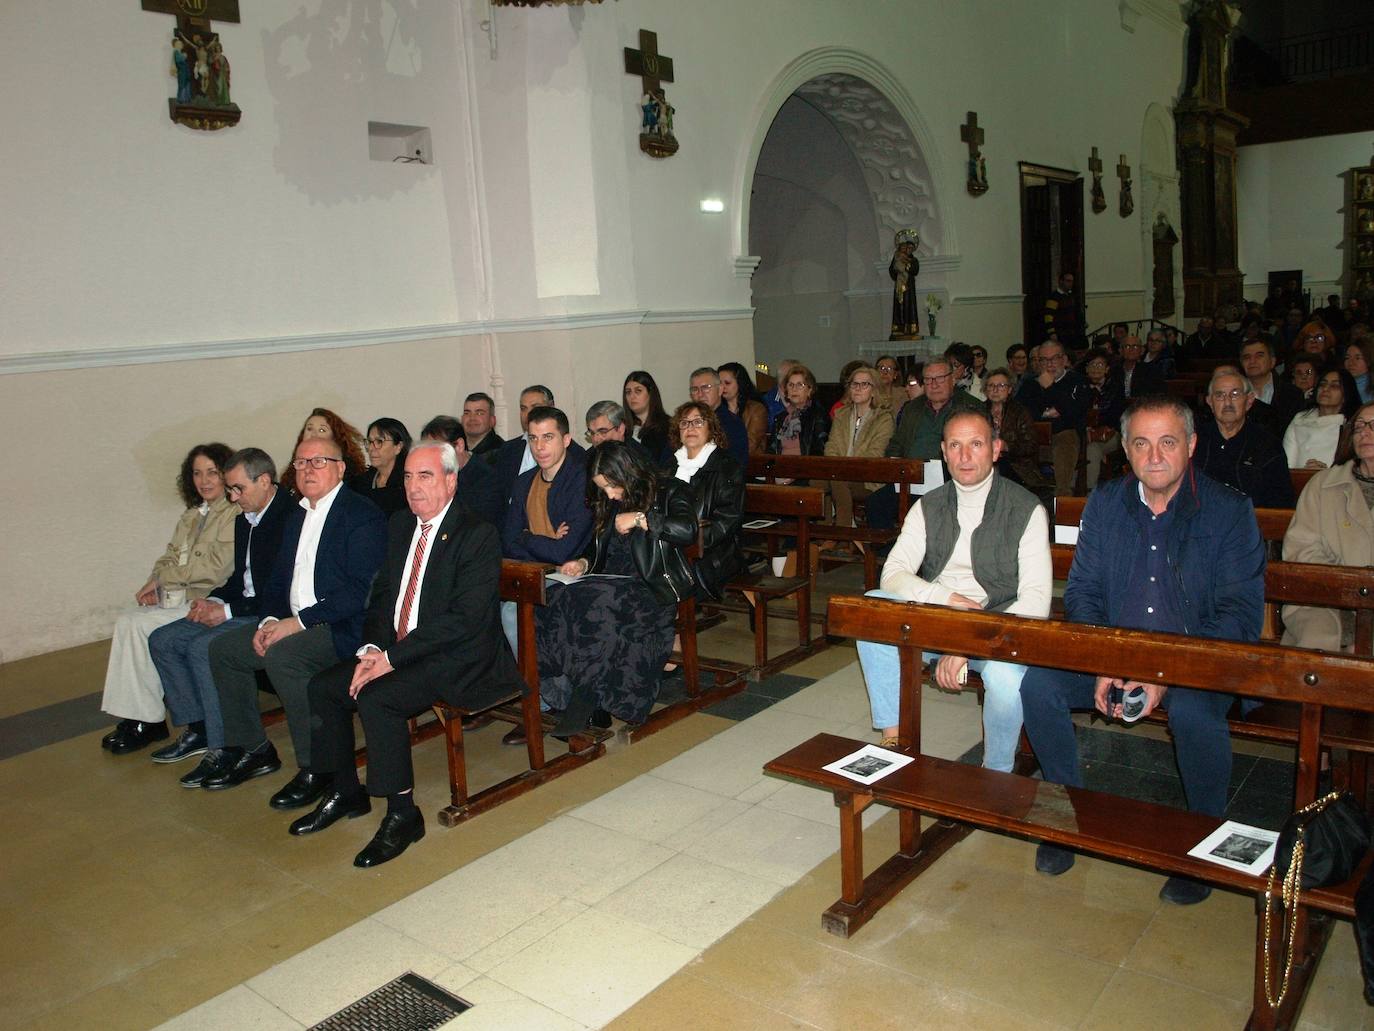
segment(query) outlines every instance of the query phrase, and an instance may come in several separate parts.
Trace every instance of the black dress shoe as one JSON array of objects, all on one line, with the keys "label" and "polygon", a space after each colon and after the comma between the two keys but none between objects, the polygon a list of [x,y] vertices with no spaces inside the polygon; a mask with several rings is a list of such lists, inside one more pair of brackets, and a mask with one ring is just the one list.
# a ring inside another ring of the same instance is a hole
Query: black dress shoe
[{"label": "black dress shoe", "polygon": [[280,769],[281,763],[274,746],[268,743],[264,750],[244,753],[241,749],[225,749],[226,759],[220,771],[204,779],[201,786],[208,790],[222,790],[236,786],[252,778],[273,773]]},{"label": "black dress shoe", "polygon": [[207,752],[208,741],[205,733],[192,730],[187,728],[175,742],[152,753],[151,758],[155,763],[173,763]]},{"label": "black dress shoe", "polygon": [[312,804],[328,791],[332,783],[332,774],[318,774],[302,769],[281,789],[270,798],[269,804],[273,809],[284,810],[297,809]]},{"label": "black dress shoe", "polygon": [[111,753],[117,755],[126,754],[143,749],[153,742],[167,739],[170,735],[165,722],[152,723],[132,722],[126,729],[123,735],[116,737],[108,747]]},{"label": "black dress shoe", "polygon": [[126,734],[128,730],[136,721],[125,719],[121,719],[111,731],[102,737],[101,742],[102,748],[108,750],[116,740],[120,739]]},{"label": "black dress shoe", "polygon": [[374,867],[398,857],[410,844],[421,839],[425,832],[423,817],[418,807],[413,806],[405,811],[396,813],[389,812],[384,816],[377,832],[370,843],[355,857],[354,866],[362,868]]},{"label": "black dress shoe", "polygon": [[226,769],[227,758],[223,750],[210,750],[205,753],[196,767],[190,772],[179,778],[179,785],[188,788],[199,788],[208,777],[221,773]]},{"label": "black dress shoe", "polygon": [[352,819],[367,814],[371,809],[371,802],[365,791],[360,790],[354,795],[347,796],[336,790],[331,790],[326,793],[312,812],[293,821],[289,828],[289,833],[294,836],[308,835],[322,830],[345,817]]}]

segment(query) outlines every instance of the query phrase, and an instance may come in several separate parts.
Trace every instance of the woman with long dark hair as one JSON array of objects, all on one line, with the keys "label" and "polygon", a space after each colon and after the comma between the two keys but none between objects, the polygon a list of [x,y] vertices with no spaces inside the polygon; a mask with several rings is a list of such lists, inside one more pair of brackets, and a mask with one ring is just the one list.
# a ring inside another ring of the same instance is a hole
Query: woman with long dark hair
[{"label": "woman with long dark hair", "polygon": [[565,736],[581,732],[588,724],[608,728],[612,715],[630,724],[643,723],[654,703],[665,662],[671,654],[676,604],[694,590],[693,574],[682,551],[697,539],[696,511],[689,485],[675,479],[661,477],[655,467],[632,447],[619,441],[607,441],[592,449],[587,458],[588,504],[594,511],[594,532],[585,554],[559,567],[567,583],[549,588],[547,604],[536,612],[536,636],[542,698],[551,710],[563,710],[554,734]]},{"label": "woman with long dark hair", "polygon": [[404,484],[404,465],[412,439],[405,425],[396,418],[382,417],[372,422],[368,428],[366,438],[369,468],[348,480],[349,488],[371,500],[389,517],[397,511],[408,508]]},{"label": "woman with long dark hair", "polygon": [[647,450],[653,461],[659,461],[667,450],[668,432],[668,417],[663,405],[659,389],[651,374],[643,370],[636,370],[628,374],[623,384],[623,404],[630,417],[631,435]]},{"label": "woman with long dark hair", "polygon": [[748,450],[750,454],[762,453],[766,451],[769,426],[767,408],[759,398],[751,378],[742,364],[737,362],[726,362],[717,369],[721,387],[721,401],[744,423],[748,439]]},{"label": "woman with long dark hair", "polygon": [[1359,392],[1353,377],[1343,366],[1331,362],[1318,374],[1315,395],[1315,406],[1294,416],[1284,434],[1283,445],[1290,468],[1324,469],[1332,465],[1342,439],[1345,425],[1360,404]]}]

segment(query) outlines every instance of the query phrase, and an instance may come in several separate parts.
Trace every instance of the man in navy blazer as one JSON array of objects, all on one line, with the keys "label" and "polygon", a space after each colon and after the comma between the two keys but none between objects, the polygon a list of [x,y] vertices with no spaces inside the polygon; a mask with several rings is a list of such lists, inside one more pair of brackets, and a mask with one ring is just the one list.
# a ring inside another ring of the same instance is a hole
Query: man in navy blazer
[{"label": "man in navy blazer", "polygon": [[[312,770],[331,778],[331,786],[314,811],[291,824],[292,835],[314,834],[344,817],[359,817],[372,809],[368,795],[387,798],[388,810],[373,841],[353,861],[366,868],[391,860],[424,835],[424,822],[414,800],[408,719],[441,700],[464,708],[483,709],[522,690],[512,654],[499,632],[498,599],[501,559],[498,531],[462,506],[456,450],[446,442],[425,442],[409,451],[404,474],[409,511],[395,513],[390,522],[387,554],[367,613],[362,646],[356,653],[312,678],[309,689],[312,714]],[[363,790],[355,767],[353,713],[359,713],[368,745],[368,784]]]},{"label": "man in navy blazer", "polygon": [[278,559],[260,603],[261,622],[233,630],[211,642],[210,659],[224,723],[225,744],[217,770],[201,783],[208,790],[227,788],[280,768],[281,762],[263,730],[257,703],[257,671],[265,669],[285,710],[299,772],[269,803],[276,809],[298,808],[315,802],[327,786],[326,779],[310,772],[310,713],[307,688],[312,675],[355,652],[360,643],[368,595],[386,549],[386,525],[381,511],[368,499],[342,486],[345,466],[339,446],[331,440],[310,437],[298,444],[293,462],[302,499],[286,523]]},{"label": "man in navy blazer", "polygon": [[585,450],[574,450],[566,413],[552,406],[537,406],[529,412],[527,435],[536,465],[516,479],[507,511],[502,538],[502,551],[507,558],[559,565],[581,555],[590,538],[593,519],[586,502]]},{"label": "man in navy blazer", "polygon": [[[149,638],[149,651],[162,683],[165,701],[174,724],[186,728],[177,741],[151,754],[154,762],[169,763],[222,748],[225,742],[218,697],[210,667],[209,647],[213,639],[236,628],[258,623],[260,600],[275,564],[283,531],[292,507],[285,493],[277,490],[275,466],[270,456],[258,448],[247,448],[230,455],[223,472],[227,496],[241,508],[234,526],[234,567],[229,579],[206,598],[193,602],[187,617],[159,628]],[[180,779],[183,786],[197,788],[216,762],[208,756],[189,774]]]},{"label": "man in navy blazer", "polygon": [[[522,431],[520,436],[506,441],[498,448],[486,454],[496,474],[498,491],[503,505],[508,502],[520,476],[535,467],[535,460],[527,434],[531,412],[537,407],[554,407],[554,395],[548,387],[538,384],[526,388],[521,392],[519,400],[519,415]],[[576,454],[585,456],[585,449],[570,440],[569,449]]]}]

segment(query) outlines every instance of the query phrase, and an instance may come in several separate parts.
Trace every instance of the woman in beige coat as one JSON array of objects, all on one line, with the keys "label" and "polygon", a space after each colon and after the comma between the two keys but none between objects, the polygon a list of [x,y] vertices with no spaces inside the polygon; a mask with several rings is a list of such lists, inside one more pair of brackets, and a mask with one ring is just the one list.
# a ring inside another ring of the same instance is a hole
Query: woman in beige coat
[{"label": "woman in beige coat", "polygon": [[234,563],[234,523],[240,509],[226,498],[222,469],[233,451],[222,442],[197,445],[184,458],[177,486],[187,509],[179,518],[167,549],[155,563],[147,581],[135,594],[136,608],[123,611],[115,623],[101,709],[120,720],[116,728],[102,739],[102,746],[115,754],[126,754],[168,737],[160,678],[149,656],[148,637],[155,629],[188,615],[191,602],[204,597],[227,580]]},{"label": "woman in beige coat", "polygon": [[[881,457],[896,427],[891,410],[874,406],[874,396],[878,381],[877,373],[872,367],[864,365],[854,370],[849,377],[845,403],[835,414],[825,452],[825,456],[876,458]],[[856,483],[834,480],[827,485],[835,506],[834,525],[844,527],[853,525],[853,505],[855,500],[861,500],[880,487],[879,483]]]},{"label": "woman in beige coat", "polygon": [[[1318,472],[1304,488],[1283,543],[1283,560],[1359,567],[1374,565],[1374,432],[1374,404],[1361,405],[1348,424],[1350,460]],[[1285,606],[1282,612],[1285,627],[1282,644],[1330,651],[1349,650],[1353,642],[1353,614],[1333,609]]]}]

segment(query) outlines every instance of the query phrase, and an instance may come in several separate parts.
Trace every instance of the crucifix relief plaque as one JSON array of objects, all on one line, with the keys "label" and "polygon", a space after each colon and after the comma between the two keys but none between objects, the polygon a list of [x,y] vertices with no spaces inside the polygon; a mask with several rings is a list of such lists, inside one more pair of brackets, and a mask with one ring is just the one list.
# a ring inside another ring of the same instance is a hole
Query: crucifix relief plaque
[{"label": "crucifix relief plaque", "polygon": [[673,117],[675,109],[668,103],[662,84],[674,82],[673,59],[658,53],[656,33],[640,29],[640,49],[624,48],[625,68],[627,74],[640,76],[642,85],[642,95],[639,106],[641,116],[640,149],[651,156],[661,158],[670,156],[678,151],[680,145],[673,134]]},{"label": "crucifix relief plaque", "polygon": [[1119,210],[1120,217],[1125,218],[1130,216],[1134,209],[1132,190],[1131,169],[1126,160],[1126,155],[1122,154],[1116,170],[1121,183]]},{"label": "crucifix relief plaque", "polygon": [[242,111],[230,100],[231,86],[230,65],[217,33],[211,28],[211,18],[236,23],[240,21],[238,0],[142,0],[142,10],[175,15],[178,22],[172,33],[170,75],[177,80],[176,95],[168,100],[170,120],[194,129],[214,130],[238,124]]},{"label": "crucifix relief plaque", "polygon": [[1106,209],[1107,203],[1102,183],[1103,164],[1099,155],[1097,147],[1093,147],[1088,165],[1092,176],[1091,199],[1091,208],[1094,213],[1100,213]]},{"label": "crucifix relief plaque", "polygon": [[966,186],[969,193],[976,196],[986,193],[989,187],[986,169],[986,160],[982,157],[980,148],[985,136],[984,130],[977,125],[977,113],[969,110],[966,123],[961,126],[961,140],[967,144],[969,154],[967,162],[968,173]]}]

